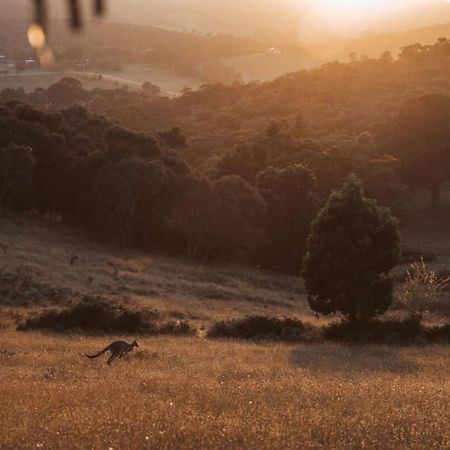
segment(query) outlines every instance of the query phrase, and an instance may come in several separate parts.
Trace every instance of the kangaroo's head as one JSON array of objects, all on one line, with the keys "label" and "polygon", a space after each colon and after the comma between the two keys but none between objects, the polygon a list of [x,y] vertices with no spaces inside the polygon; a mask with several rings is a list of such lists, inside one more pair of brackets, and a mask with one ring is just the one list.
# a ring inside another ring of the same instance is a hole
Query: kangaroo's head
[{"label": "kangaroo's head", "polygon": [[134,347],[139,347],[137,340],[134,340],[131,345]]}]

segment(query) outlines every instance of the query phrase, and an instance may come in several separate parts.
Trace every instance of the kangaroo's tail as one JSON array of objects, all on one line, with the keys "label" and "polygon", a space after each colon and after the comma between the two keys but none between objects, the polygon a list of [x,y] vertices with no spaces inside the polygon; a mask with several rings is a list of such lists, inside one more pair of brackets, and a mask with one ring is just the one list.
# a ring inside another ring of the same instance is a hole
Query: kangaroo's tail
[{"label": "kangaroo's tail", "polygon": [[84,355],[88,358],[92,358],[90,359],[98,357],[103,354],[107,351],[109,350],[109,346],[107,347],[96,354],[94,355],[90,355],[86,354]]}]

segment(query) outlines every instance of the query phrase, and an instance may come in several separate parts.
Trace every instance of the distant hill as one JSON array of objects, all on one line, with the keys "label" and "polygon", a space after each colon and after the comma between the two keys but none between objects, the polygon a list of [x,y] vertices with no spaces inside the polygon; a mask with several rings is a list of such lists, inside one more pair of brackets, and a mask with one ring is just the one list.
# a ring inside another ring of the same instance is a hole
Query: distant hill
[{"label": "distant hill", "polygon": [[323,60],[337,59],[347,61],[353,53],[356,57],[366,56],[371,57],[379,57],[384,51],[389,51],[395,56],[399,54],[402,48],[413,43],[420,43],[423,45],[431,45],[438,39],[442,37],[450,38],[450,18],[448,23],[444,23],[418,28],[409,29],[405,31],[380,32],[368,31],[352,38],[341,38],[334,36],[314,43],[310,43],[307,47],[312,55],[315,55]]},{"label": "distant hill", "polygon": [[377,19],[378,23],[373,26],[373,29],[390,31],[401,30],[406,30],[412,28],[424,27],[433,24],[440,24],[450,22],[450,2],[443,0],[438,1],[425,1],[421,3],[411,2],[411,5],[404,8],[401,12],[401,14],[395,14],[383,15]]}]

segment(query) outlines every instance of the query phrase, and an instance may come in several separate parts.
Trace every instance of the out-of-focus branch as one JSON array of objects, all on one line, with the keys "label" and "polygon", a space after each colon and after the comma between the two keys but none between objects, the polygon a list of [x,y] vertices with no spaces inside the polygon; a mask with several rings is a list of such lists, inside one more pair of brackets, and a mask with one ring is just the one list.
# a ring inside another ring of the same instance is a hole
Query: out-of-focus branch
[{"label": "out-of-focus branch", "polygon": [[[69,11],[70,22],[71,28],[75,30],[81,28],[83,24],[80,11],[80,0],[67,0]],[[38,25],[44,30],[46,29],[47,15],[46,0],[32,0],[34,4],[35,8],[35,17],[34,22]],[[93,13],[96,15],[103,15],[105,8],[105,0],[92,0],[93,4]]]},{"label": "out-of-focus branch", "polygon": [[44,30],[46,27],[46,1],[44,0],[34,0],[35,8],[35,18],[34,22],[38,25],[40,25]]}]

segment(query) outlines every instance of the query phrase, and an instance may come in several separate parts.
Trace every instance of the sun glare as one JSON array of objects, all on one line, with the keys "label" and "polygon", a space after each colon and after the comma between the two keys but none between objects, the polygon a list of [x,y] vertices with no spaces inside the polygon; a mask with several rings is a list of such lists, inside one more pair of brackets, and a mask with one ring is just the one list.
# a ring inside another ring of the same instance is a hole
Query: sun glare
[{"label": "sun glare", "polygon": [[327,19],[335,20],[335,21],[364,19],[374,15],[378,15],[391,10],[396,7],[399,7],[405,4],[405,0],[314,0],[311,4],[312,8],[318,16]]}]

